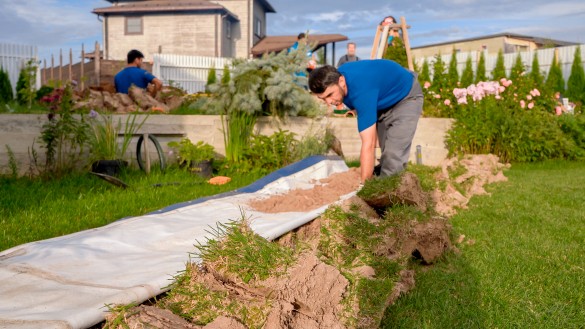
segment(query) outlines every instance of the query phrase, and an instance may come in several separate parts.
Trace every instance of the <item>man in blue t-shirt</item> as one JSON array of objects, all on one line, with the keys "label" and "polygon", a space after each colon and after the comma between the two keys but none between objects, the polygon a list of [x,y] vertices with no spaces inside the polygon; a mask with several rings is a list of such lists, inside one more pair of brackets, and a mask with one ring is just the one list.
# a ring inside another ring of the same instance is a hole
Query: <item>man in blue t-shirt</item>
[{"label": "man in blue t-shirt", "polygon": [[162,89],[162,82],[149,72],[141,68],[144,56],[139,50],[130,50],[127,55],[127,61],[128,65],[123,70],[116,74],[115,79],[115,87],[117,92],[120,93],[128,94],[128,89],[133,85],[142,89],[146,89],[151,82],[155,86],[151,91],[151,95],[154,97],[158,91]]},{"label": "man in blue t-shirt", "polygon": [[422,90],[414,72],[405,69],[395,62],[388,60],[363,60],[344,64],[337,69],[329,65],[318,68],[311,72],[309,79],[309,87],[311,92],[328,104],[337,106],[343,103],[357,112],[358,129],[362,143],[360,154],[361,172],[362,182],[372,177],[374,171],[376,142],[378,141],[382,151],[380,162],[380,176],[388,176],[396,174],[405,169],[409,158],[410,149],[419,118],[422,114],[423,98]]}]

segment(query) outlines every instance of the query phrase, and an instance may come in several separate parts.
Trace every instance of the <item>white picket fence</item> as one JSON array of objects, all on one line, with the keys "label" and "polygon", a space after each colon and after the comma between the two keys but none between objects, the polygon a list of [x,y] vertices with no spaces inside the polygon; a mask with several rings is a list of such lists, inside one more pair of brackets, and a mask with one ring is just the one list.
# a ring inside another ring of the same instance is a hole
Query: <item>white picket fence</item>
[{"label": "white picket fence", "polygon": [[[521,58],[527,73],[531,70],[533,58],[537,54],[541,73],[548,74],[555,52],[558,51],[558,59],[560,61],[564,79],[567,81],[569,77],[576,49],[580,47],[583,61],[581,65],[585,65],[585,45],[575,45],[555,48],[540,49],[533,51],[520,52]],[[456,54],[459,76],[463,72],[468,57],[471,56],[474,71],[475,73],[480,56],[480,51],[472,51],[470,52],[461,52]],[[490,77],[492,71],[495,67],[497,59],[497,54],[488,55],[486,50],[485,57],[486,76]],[[509,53],[504,55],[504,61],[506,69],[506,73],[509,74],[511,69],[515,62],[518,53]],[[424,58],[416,58],[417,67],[421,67],[426,59],[432,75],[432,66],[435,61],[435,57],[428,57]],[[441,56],[442,61],[448,66],[451,60],[451,54],[445,54]]]},{"label": "white picket fence", "polygon": [[204,91],[206,85],[209,72],[211,68],[215,68],[218,82],[222,75],[225,64],[230,68],[233,58],[228,58],[197,56],[176,55],[168,54],[154,54],[153,75],[162,80],[165,85],[171,85],[179,87],[190,93],[194,93]]},{"label": "white picket fence", "polygon": [[[20,71],[26,64],[26,62],[32,59],[36,61],[38,58],[38,50],[36,46],[0,43],[0,66],[8,73],[14,94],[15,92],[18,78]],[[37,74],[36,88],[40,88],[40,70]]]}]

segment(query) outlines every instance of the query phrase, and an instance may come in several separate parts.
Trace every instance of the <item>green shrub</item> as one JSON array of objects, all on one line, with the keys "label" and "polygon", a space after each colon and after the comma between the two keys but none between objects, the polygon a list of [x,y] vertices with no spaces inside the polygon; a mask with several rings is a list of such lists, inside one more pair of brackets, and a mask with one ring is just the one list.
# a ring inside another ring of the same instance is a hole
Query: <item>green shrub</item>
[{"label": "green shrub", "polygon": [[514,63],[511,69],[509,77],[512,80],[517,80],[525,71],[525,70],[520,53],[517,53],[517,55]]},{"label": "green shrub", "polygon": [[408,67],[406,51],[403,40],[398,37],[393,39],[392,44],[387,47],[385,52],[383,56],[384,59],[389,59],[394,61],[404,67]]},{"label": "green shrub", "polygon": [[563,76],[562,70],[557,58],[555,55],[551,64],[546,81],[545,85],[547,89],[553,93],[555,92],[564,93],[565,89],[565,82]]},{"label": "green shrub", "polygon": [[459,82],[459,76],[457,68],[457,53],[455,48],[453,48],[451,58],[449,64],[447,78],[447,87],[451,89],[457,87],[457,83]]},{"label": "green shrub", "polygon": [[425,59],[422,65],[422,67],[419,76],[419,81],[421,84],[422,85],[426,82],[431,82],[429,65],[427,60]]},{"label": "green shrub", "polygon": [[479,101],[472,101],[467,104],[458,105],[454,116],[456,120],[447,135],[446,144],[451,155],[474,154],[483,154],[490,153],[498,155],[502,161],[511,162],[529,162],[557,158],[578,158],[583,150],[575,136],[579,134],[579,125],[572,122],[565,123],[564,129],[553,112],[554,102],[548,93],[539,94],[534,89],[530,90],[532,80],[528,77],[519,77],[506,91],[500,94],[498,99],[492,95],[486,97]]},{"label": "green shrub", "polygon": [[1,66],[0,69],[0,104],[4,103],[8,103],[12,101],[14,97],[12,88],[8,74]]},{"label": "green shrub", "polygon": [[205,89],[206,92],[209,93],[209,86],[216,83],[217,81],[217,75],[216,70],[213,66],[208,72],[207,81]]},{"label": "green shrub", "polygon": [[505,65],[503,51],[500,49],[498,52],[497,58],[496,60],[496,64],[492,72],[492,80],[498,81],[502,78],[506,77]]},{"label": "green shrub", "polygon": [[535,52],[533,58],[530,76],[534,84],[534,87],[539,89],[540,90],[544,89],[543,88],[543,83],[544,83],[542,74],[540,71],[540,67],[538,58],[538,54],[539,53]]},{"label": "green shrub", "polygon": [[476,83],[480,81],[485,81],[487,80],[485,62],[485,56],[483,51],[480,52],[480,57],[477,66],[475,80],[474,80]]},{"label": "green shrub", "polygon": [[222,84],[224,85],[228,84],[231,78],[230,71],[228,65],[224,65],[221,81]]},{"label": "green shrub", "polygon": [[37,67],[33,60],[29,60],[21,70],[19,76],[16,87],[17,95],[17,100],[19,104],[28,106],[30,109],[36,96],[35,84],[36,78]]},{"label": "green shrub", "polygon": [[473,71],[472,60],[471,56],[468,56],[467,58],[465,67],[462,73],[461,80],[461,86],[468,86],[474,82],[473,75]]},{"label": "green shrub", "polygon": [[295,161],[295,150],[298,142],[294,139],[294,134],[286,130],[280,130],[269,136],[261,135],[251,135],[248,147],[244,151],[242,167],[248,167],[243,169],[260,171],[266,174],[290,164]]},{"label": "green shrub", "polygon": [[576,102],[585,103],[585,72],[582,64],[582,60],[580,47],[577,47],[574,56],[573,63],[571,68],[571,72],[569,78],[567,82],[567,87],[566,94],[572,101]]},{"label": "green shrub", "polygon": [[442,60],[441,54],[435,55],[435,61],[433,64],[433,78],[431,88],[432,91],[439,92],[443,89],[447,87],[447,78],[445,75],[445,64]]}]

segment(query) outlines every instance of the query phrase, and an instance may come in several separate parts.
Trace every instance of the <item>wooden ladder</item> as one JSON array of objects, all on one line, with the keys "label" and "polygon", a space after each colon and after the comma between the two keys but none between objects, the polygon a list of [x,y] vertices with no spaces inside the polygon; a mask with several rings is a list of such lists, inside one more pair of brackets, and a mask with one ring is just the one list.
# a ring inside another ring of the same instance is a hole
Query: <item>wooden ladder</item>
[{"label": "wooden ladder", "polygon": [[414,68],[410,46],[408,35],[408,28],[411,28],[406,23],[405,17],[400,18],[401,24],[392,24],[384,26],[382,25],[378,25],[375,36],[371,53],[371,59],[381,59],[383,56],[388,46],[388,42],[387,42],[389,34],[391,28],[400,28],[402,31],[402,36],[404,44],[406,50],[408,66],[410,70],[414,70]]}]

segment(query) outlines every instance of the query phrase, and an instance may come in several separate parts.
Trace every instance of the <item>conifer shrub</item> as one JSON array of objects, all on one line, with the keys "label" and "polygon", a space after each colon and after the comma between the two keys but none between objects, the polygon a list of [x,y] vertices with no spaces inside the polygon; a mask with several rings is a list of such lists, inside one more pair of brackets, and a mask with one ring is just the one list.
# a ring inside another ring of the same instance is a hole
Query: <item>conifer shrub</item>
[{"label": "conifer shrub", "polygon": [[419,81],[421,84],[422,85],[426,82],[431,82],[430,71],[428,61],[425,59],[422,65],[419,75]]},{"label": "conifer shrub", "polygon": [[455,49],[453,49],[451,57],[449,64],[447,78],[447,87],[449,88],[453,88],[457,87],[457,83],[459,82],[459,74],[457,68],[457,53]]},{"label": "conifer shrub", "polygon": [[585,105],[585,72],[582,64],[582,60],[580,47],[577,48],[574,55],[573,63],[571,67],[571,72],[569,78],[567,82],[567,86],[566,95],[574,102],[578,102]]},{"label": "conifer shrub", "polygon": [[476,83],[480,81],[485,81],[487,80],[485,62],[485,56],[483,51],[481,51],[477,66],[475,77],[475,81]]},{"label": "conifer shrub", "polygon": [[11,102],[14,98],[11,84],[8,73],[1,67],[0,68],[0,104],[7,103]]},{"label": "conifer shrub", "polygon": [[492,72],[492,80],[497,81],[498,81],[503,78],[507,78],[506,74],[504,58],[503,51],[500,49],[498,52],[497,58],[496,60],[496,64]]},{"label": "conifer shrub", "polygon": [[465,67],[462,73],[460,83],[461,86],[467,86],[471,85],[474,81],[474,76],[471,56],[468,56]]},{"label": "conifer shrub", "polygon": [[565,89],[565,83],[561,67],[556,55],[553,58],[547,77],[545,85],[546,89],[552,91],[550,92],[556,93],[554,92],[564,93]]}]

